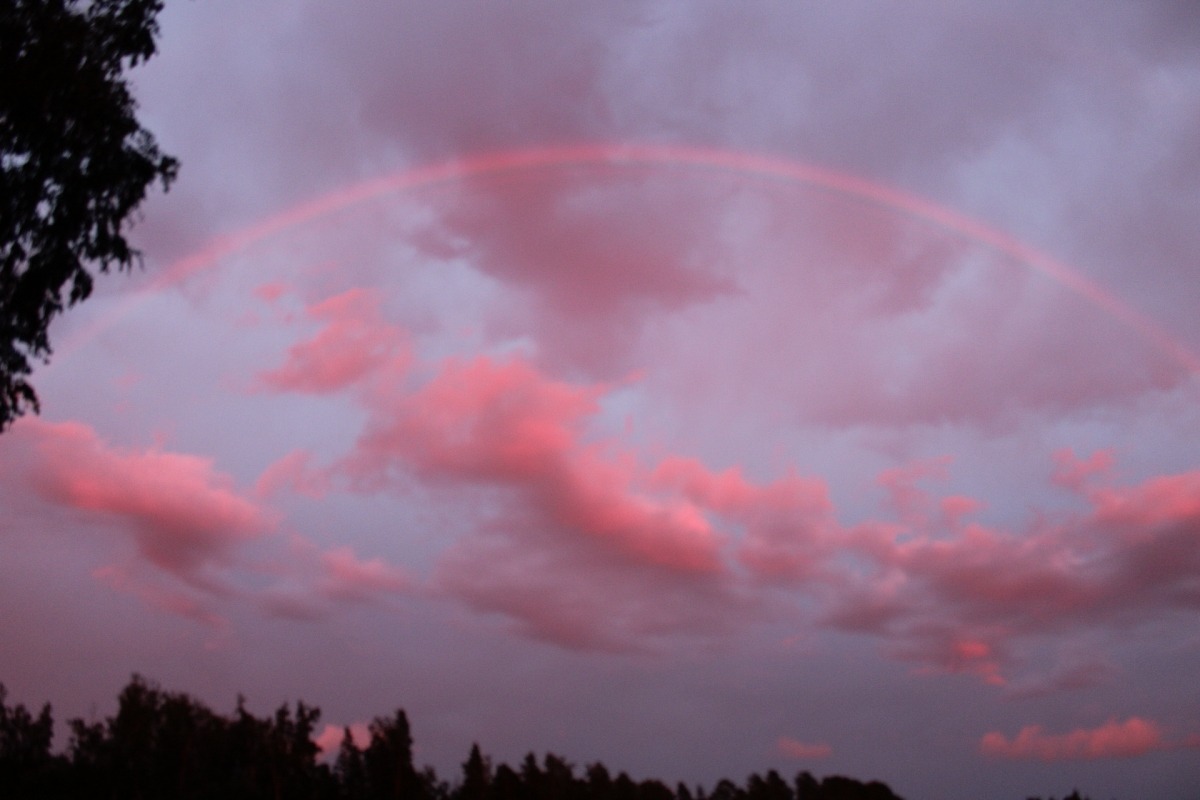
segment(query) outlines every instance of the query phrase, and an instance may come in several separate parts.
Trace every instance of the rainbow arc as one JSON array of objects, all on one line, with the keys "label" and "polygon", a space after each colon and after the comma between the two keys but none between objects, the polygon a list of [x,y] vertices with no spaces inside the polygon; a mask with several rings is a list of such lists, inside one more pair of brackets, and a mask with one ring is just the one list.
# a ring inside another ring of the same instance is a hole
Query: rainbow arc
[{"label": "rainbow arc", "polygon": [[[137,294],[155,291],[198,272],[243,249],[286,230],[336,212],[392,194],[501,173],[589,165],[685,167],[711,169],[787,181],[875,204],[926,222],[1002,254],[1041,273],[1122,324],[1188,371],[1200,375],[1200,357],[1163,327],[1073,267],[997,228],[911,193],[858,176],[778,157],[705,147],[679,145],[582,143],[483,153],[412,168],[342,188],[283,211],[235,233],[214,239],[207,247],[170,265],[161,275]],[[140,298],[136,294],[81,335],[78,341],[87,341],[127,312]]]}]

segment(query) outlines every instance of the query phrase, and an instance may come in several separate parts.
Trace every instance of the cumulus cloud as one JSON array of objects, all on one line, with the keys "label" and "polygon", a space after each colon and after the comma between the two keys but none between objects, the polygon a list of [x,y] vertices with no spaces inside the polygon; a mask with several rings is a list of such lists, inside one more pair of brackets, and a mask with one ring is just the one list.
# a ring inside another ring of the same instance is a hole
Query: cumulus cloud
[{"label": "cumulus cloud", "polygon": [[597,399],[604,387],[575,385],[551,378],[516,356],[500,362],[481,355],[466,362],[454,358],[439,364],[433,378],[406,397],[389,397],[372,407],[373,416],[352,453],[343,461],[343,471],[360,485],[379,486],[397,469],[438,484],[484,485],[514,491],[551,526],[600,541],[635,559],[685,571],[719,570],[720,537],[691,505],[657,497],[652,492],[639,490],[640,473],[633,453],[625,452],[617,443],[586,441],[585,421],[598,412]]},{"label": "cumulus cloud", "polygon": [[[415,583],[408,574],[378,558],[361,559],[346,545],[323,551],[293,534],[291,548],[260,564],[238,558],[238,549],[276,529],[279,515],[238,491],[230,477],[214,470],[212,460],[158,449],[136,450],[111,447],[90,427],[77,423],[48,423],[35,418],[21,420],[6,439],[10,462],[42,501],[128,532],[143,563],[159,571],[157,575],[137,562],[99,566],[92,571],[93,578],[112,589],[133,595],[149,606],[224,631],[230,623],[215,603],[231,599],[256,599],[268,615],[299,620],[319,620],[328,614],[327,603],[368,603],[411,591]],[[296,452],[276,463],[260,477],[255,494],[262,498],[286,483],[298,491],[321,496],[328,480],[308,477],[308,454]],[[233,574],[248,571],[272,581],[264,588],[237,587]]]},{"label": "cumulus cloud", "polygon": [[321,563],[324,573],[319,585],[320,592],[332,600],[362,602],[381,596],[399,594],[413,589],[413,580],[400,570],[377,558],[366,560],[358,558],[350,547],[339,547],[321,554]]},{"label": "cumulus cloud", "polygon": [[90,427],[79,422],[51,423],[36,419],[24,419],[11,432],[27,458],[14,467],[24,472],[33,490],[46,501],[95,519],[111,521],[129,532],[141,556],[156,567],[181,577],[195,577],[207,565],[228,563],[237,547],[270,532],[276,525],[275,515],[241,494],[230,477],[215,470],[212,459],[151,448],[142,450],[110,446]]},{"label": "cumulus cloud", "polygon": [[[243,65],[286,98],[273,118],[238,121],[246,136],[276,142],[280,130],[304,130],[292,159],[313,165],[314,174],[272,169],[313,196],[376,172],[446,158],[468,165],[479,153],[611,140],[609,155],[553,169],[466,171],[452,188],[421,200],[428,225],[407,243],[440,287],[423,295],[455,311],[392,320],[376,292],[349,279],[305,308],[306,333],[257,379],[272,392],[349,396],[368,416],[352,449],[327,466],[305,447],[280,456],[258,477],[256,498],[323,497],[341,489],[404,495],[420,487],[470,517],[436,566],[441,588],[476,609],[502,614],[539,638],[611,647],[653,629],[701,630],[684,597],[711,613],[717,597],[781,598],[799,625],[817,624],[878,639],[884,651],[927,672],[967,674],[999,686],[1023,666],[1026,640],[1077,629],[1112,630],[1196,608],[1196,477],[1187,471],[1124,485],[1113,481],[1111,454],[1082,462],[1063,455],[1051,483],[1075,493],[1083,510],[1008,523],[978,521],[994,502],[967,489],[939,495],[922,484],[954,474],[947,458],[853,468],[885,493],[881,508],[837,506],[829,479],[711,442],[873,429],[910,442],[943,430],[950,450],[970,431],[1043,433],[1065,414],[1111,408],[1187,377],[1112,315],[1024,260],[983,245],[966,215],[943,208],[936,228],[919,210],[956,204],[1014,234],[1015,251],[1038,253],[1025,239],[1072,260],[1096,249],[1051,234],[1074,217],[1147,222],[1146,213],[1100,201],[1120,193],[1086,192],[1095,209],[1054,206],[1053,177],[1027,186],[1014,204],[997,189],[1010,169],[1093,175],[1111,189],[1164,166],[1112,157],[1114,144],[1085,135],[1133,109],[1145,109],[1168,147],[1163,163],[1188,164],[1187,126],[1166,114],[1167,99],[1189,100],[1171,54],[1151,44],[1167,37],[1166,11],[1107,10],[1072,28],[1071,43],[1111,41],[1111,30],[1132,30],[1129,52],[1094,46],[1080,62],[1055,35],[1026,35],[1020,11],[949,10],[895,20],[855,6],[836,16],[810,10],[625,8],[563,11],[424,9],[367,18],[313,6],[288,23],[309,59],[300,70],[333,110],[320,125],[294,125],[308,106],[270,58]],[[848,187],[896,186],[930,195],[937,203],[894,191],[872,206],[837,181],[817,192],[783,176],[737,169],[736,154],[748,150],[823,164]],[[652,443],[611,433],[612,379],[641,368],[655,423],[684,432]],[[342,575],[385,591],[403,583],[385,562],[360,562],[348,551]],[[621,142],[661,141],[667,154],[658,168],[620,163]],[[684,167],[667,156],[711,145],[730,156],[722,169]],[[479,338],[456,350],[413,322],[432,328],[477,325]],[[1173,243],[1121,239],[1125,253],[1188,251],[1174,225]],[[534,59],[496,44],[514,30],[547,44]],[[476,281],[465,310],[451,298],[449,263]],[[632,598],[609,624],[598,599],[612,584]],[[1129,106],[1115,104],[1126,68],[1146,71]],[[853,30],[870,54],[829,47],[829,30]],[[335,580],[332,559],[311,583],[348,596],[353,580]],[[681,587],[655,618],[648,597],[662,581]],[[290,284],[272,280],[256,287],[258,298],[279,305]],[[374,237],[385,212],[338,224]],[[1023,59],[1005,58],[1005,35],[1021,43]],[[1064,102],[1066,87],[1084,92],[1091,103]],[[347,154],[361,146],[375,155],[368,166]],[[1047,31],[1072,15],[1050,10]],[[895,100],[921,88],[922,104]]]},{"label": "cumulus cloud", "polygon": [[285,549],[274,551],[268,561],[254,565],[256,587],[241,591],[241,598],[254,602],[267,616],[299,622],[316,622],[328,620],[338,609],[356,605],[383,608],[393,607],[392,601],[400,597],[418,595],[423,589],[422,580],[416,575],[382,557],[363,558],[349,545],[322,546],[312,539],[294,532],[288,538]]},{"label": "cumulus cloud", "polygon": [[874,566],[829,605],[828,623],[838,628],[881,636],[893,653],[931,669],[976,674],[990,683],[1005,684],[1005,675],[1020,663],[1018,643],[1029,637],[1083,629],[1117,629],[1173,613],[1190,613],[1200,602],[1194,587],[1200,570],[1193,548],[1200,526],[1195,473],[1157,476],[1132,486],[1112,483],[1081,489],[1089,505],[1085,511],[1040,519],[1021,531],[1007,531],[971,522],[947,533],[936,528],[879,525],[856,546],[852,540],[846,545],[869,557]]},{"label": "cumulus cloud", "polygon": [[538,362],[559,372],[574,371],[594,378],[613,379],[633,366],[634,350],[646,325],[656,316],[675,313],[737,292],[737,281],[727,274],[719,244],[708,232],[722,223],[720,207],[702,184],[656,180],[642,173],[607,164],[603,147],[594,148],[583,169],[588,179],[581,181],[578,168],[530,176],[515,183],[503,179],[471,181],[483,194],[444,212],[444,223],[455,238],[472,244],[467,256],[485,274],[529,295],[531,302],[512,323],[528,327],[539,342]]},{"label": "cumulus cloud", "polygon": [[404,398],[390,398],[372,409],[374,415],[354,451],[341,464],[354,485],[380,487],[406,474],[442,488],[500,490],[497,509],[480,534],[466,539],[446,554],[439,569],[439,585],[475,608],[505,615],[530,634],[571,647],[641,648],[638,636],[704,629],[707,625],[726,626],[730,612],[718,611],[714,600],[727,597],[722,585],[721,539],[700,509],[684,498],[656,492],[633,454],[614,441],[589,441],[586,422],[597,414],[601,387],[577,386],[549,378],[520,358],[498,361],[481,357],[465,362],[452,359],[439,365],[429,381]]},{"label": "cumulus cloud", "polygon": [[736,466],[715,474],[695,459],[675,456],[664,459],[653,471],[652,479],[655,484],[673,487],[708,514],[724,518],[731,527],[741,530],[739,560],[757,575],[769,581],[779,580],[793,582],[811,577],[821,570],[829,554],[834,536],[841,530],[836,521],[826,485],[823,481],[791,474],[764,485],[748,480]]},{"label": "cumulus cloud", "polygon": [[[991,685],[1006,685],[1022,664],[1022,641],[1080,626],[1103,630],[1198,606],[1194,579],[1200,569],[1191,544],[1200,525],[1196,474],[1161,475],[1130,486],[1115,483],[1110,454],[1082,460],[1060,452],[1051,483],[1078,496],[1085,510],[1035,518],[1025,529],[1009,530],[975,521],[986,503],[962,492],[939,496],[923,484],[949,477],[951,460],[936,457],[884,469],[877,480],[885,492],[881,516],[844,526],[824,480],[790,471],[775,479],[751,480],[739,466],[713,471],[699,458],[667,452],[654,457],[603,428],[603,411],[614,385],[565,381],[520,354],[457,356],[431,361],[386,357],[362,360],[376,341],[395,345],[406,337],[362,292],[351,291],[313,306],[325,327],[303,344],[313,374],[353,375],[367,419],[353,449],[328,467],[314,467],[305,451],[293,452],[263,472],[257,490],[265,496],[283,486],[316,496],[336,485],[362,492],[406,492],[416,482],[438,492],[484,493],[476,531],[447,550],[438,569],[440,587],[478,610],[500,613],[532,635],[575,647],[634,647],[646,631],[701,631],[703,614],[683,613],[685,596],[710,609],[717,598],[765,596],[770,587],[782,587],[822,625],[879,638],[885,652],[915,665],[918,671],[973,675]],[[326,582],[344,596],[352,583],[399,590],[404,581],[380,563],[369,569],[343,554],[328,556],[325,567],[342,569],[345,579]],[[604,621],[598,597],[614,583],[626,586],[625,610]],[[648,582],[679,581],[681,595],[661,587],[661,613],[649,612]],[[307,377],[277,385],[280,391],[309,392],[313,386]],[[350,373],[324,367],[341,364],[342,349],[353,354]],[[711,630],[723,630],[731,615],[713,613]],[[760,600],[740,608],[767,607]]]},{"label": "cumulus cloud", "polygon": [[1009,759],[1032,759],[1044,761],[1087,760],[1137,757],[1153,751],[1179,746],[1166,742],[1160,725],[1153,721],[1138,717],[1131,717],[1122,722],[1113,719],[1095,728],[1079,728],[1063,734],[1046,733],[1039,725],[1026,726],[1011,740],[998,731],[984,734],[980,743],[980,751],[987,756]]},{"label": "cumulus cloud", "polygon": [[305,310],[308,318],[324,323],[317,335],[290,346],[284,365],[262,372],[259,377],[263,384],[273,389],[318,394],[334,392],[353,384],[384,364],[402,371],[408,357],[405,345],[397,329],[380,323],[379,299],[369,292],[357,288],[312,304]]}]

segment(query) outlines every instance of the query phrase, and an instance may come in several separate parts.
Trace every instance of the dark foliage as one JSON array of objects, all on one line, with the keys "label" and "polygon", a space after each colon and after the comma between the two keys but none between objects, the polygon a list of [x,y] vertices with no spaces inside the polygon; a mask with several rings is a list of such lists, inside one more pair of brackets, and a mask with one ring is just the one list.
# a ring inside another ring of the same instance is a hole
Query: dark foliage
[{"label": "dark foliage", "polygon": [[124,71],[154,55],[160,0],[4,0],[0,5],[0,383],[0,432],[26,411],[39,409],[37,395],[27,380],[33,360],[47,360],[52,351],[47,332],[50,321],[64,309],[90,296],[94,279],[90,270],[129,269],[140,257],[124,238],[125,228],[153,182],[161,181],[166,188],[176,175],[177,161],[161,153],[152,135],[135,118],[136,107]]},{"label": "dark foliage", "polygon": [[[901,800],[884,783],[831,775],[821,780],[803,771],[790,782],[774,771],[750,775],[744,785],[721,779],[710,792],[680,784],[674,789],[655,779],[635,781],[622,771],[614,777],[601,762],[579,770],[560,756],[528,754],[516,769],[504,764],[496,766],[473,744],[458,784],[451,786],[439,780],[432,768],[417,769],[412,762],[412,736],[404,710],[373,720],[366,748],[359,748],[346,728],[332,767],[322,760],[313,739],[321,711],[299,702],[260,719],[247,711],[240,697],[232,716],[218,715],[186,694],[165,692],[136,674],[120,694],[117,713],[101,722],[70,721],[70,740],[65,754],[52,753],[53,721],[49,705],[35,716],[22,705],[7,706],[5,689],[0,683],[0,797],[9,800],[43,799],[150,800],[219,798],[223,800],[663,800]],[[1087,800],[1075,792],[1063,800]]]},{"label": "dark foliage", "polygon": [[15,798],[30,798],[39,796],[40,789],[53,787],[63,766],[61,760],[52,755],[53,722],[50,705],[44,706],[36,718],[21,704],[9,708],[6,704],[6,689],[0,683],[0,796]]}]

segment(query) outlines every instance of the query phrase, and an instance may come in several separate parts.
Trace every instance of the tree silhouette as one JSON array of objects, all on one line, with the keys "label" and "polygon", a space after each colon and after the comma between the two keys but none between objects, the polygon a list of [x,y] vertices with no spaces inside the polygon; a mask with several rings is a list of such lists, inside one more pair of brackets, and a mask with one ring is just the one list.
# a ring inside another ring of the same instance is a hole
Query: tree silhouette
[{"label": "tree silhouette", "polygon": [[620,771],[612,783],[611,792],[609,796],[610,800],[638,800],[638,786],[624,771]]},{"label": "tree silhouette", "polygon": [[123,73],[154,54],[161,0],[95,0],[81,5],[77,0],[7,0],[0,4],[0,196],[0,432],[24,412],[40,410],[37,395],[27,380],[32,360],[46,361],[52,352],[47,331],[50,321],[67,307],[90,296],[94,279],[89,268],[128,270],[141,256],[124,238],[125,228],[152,183],[161,180],[165,189],[177,174],[177,160],[160,152],[153,136],[137,123],[135,102]]},{"label": "tree silhouette", "polygon": [[819,800],[821,792],[821,788],[819,783],[811,773],[806,770],[797,774],[795,781],[795,793],[797,800]]},{"label": "tree silhouette", "polygon": [[334,775],[339,786],[338,797],[347,799],[367,797],[368,787],[364,756],[353,739],[350,728],[343,728],[343,735],[334,767]]},{"label": "tree silhouette", "polygon": [[15,800],[26,798],[40,798],[51,794],[51,787],[56,776],[58,763],[50,751],[53,735],[53,720],[50,706],[46,704],[35,718],[21,703],[11,708],[5,704],[6,692],[4,685],[0,682],[0,793]]},{"label": "tree silhouette", "polygon": [[541,775],[539,796],[544,800],[582,800],[582,787],[577,788],[573,766],[564,759],[551,753],[547,753],[543,760],[543,769]]},{"label": "tree silhouette", "polygon": [[[219,715],[185,694],[168,692],[135,674],[119,696],[117,713],[102,721],[70,720],[71,735],[65,754],[52,753],[53,721],[48,704],[36,716],[22,705],[8,706],[5,688],[0,683],[0,797],[4,800],[79,800],[86,797],[107,800],[208,800],[377,800],[384,798],[411,800],[901,800],[885,783],[832,775],[820,780],[803,770],[789,783],[774,770],[749,776],[743,784],[721,778],[709,792],[679,783],[674,790],[658,779],[633,780],[623,770],[614,777],[603,763],[590,763],[581,775],[562,757],[548,752],[541,761],[530,751],[515,769],[504,762],[496,765],[473,743],[457,785],[444,783],[430,766],[419,770],[413,765],[413,741],[407,716],[401,708],[370,723],[370,744],[360,749],[346,727],[332,768],[320,759],[314,736],[321,711],[300,701],[261,718],[249,712],[240,696],[232,716]],[[1088,800],[1076,790],[1062,800]]]},{"label": "tree silhouette", "polygon": [[462,766],[462,782],[455,794],[455,800],[487,800],[492,779],[492,771],[490,761],[482,756],[478,744],[474,742],[467,760]]},{"label": "tree silhouette", "polygon": [[710,795],[710,800],[746,800],[746,792],[732,781],[728,779],[721,779],[714,787]]},{"label": "tree silhouette", "polygon": [[408,720],[404,711],[399,708],[391,719],[378,717],[370,725],[371,740],[365,752],[365,763],[371,798],[382,800],[418,800],[424,793],[412,760],[412,739]]},{"label": "tree silhouette", "polygon": [[588,789],[587,794],[590,800],[605,800],[613,796],[613,780],[607,768],[601,763],[597,762],[587,766],[585,770],[585,777]]},{"label": "tree silhouette", "polygon": [[792,787],[774,770],[770,770],[765,778],[756,774],[751,775],[747,782],[747,800],[794,800],[794,793]]},{"label": "tree silhouette", "polygon": [[495,800],[520,800],[524,795],[520,776],[508,765],[502,763],[496,768],[491,787],[491,797]]}]

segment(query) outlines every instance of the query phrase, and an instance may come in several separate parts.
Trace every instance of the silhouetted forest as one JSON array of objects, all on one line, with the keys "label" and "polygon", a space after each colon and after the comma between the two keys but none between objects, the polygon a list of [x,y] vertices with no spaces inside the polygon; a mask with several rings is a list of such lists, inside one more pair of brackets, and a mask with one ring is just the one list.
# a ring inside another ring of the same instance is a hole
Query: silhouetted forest
[{"label": "silhouetted forest", "polygon": [[[323,760],[313,739],[321,711],[302,702],[282,706],[272,715],[260,718],[248,712],[240,696],[232,716],[219,715],[185,694],[166,692],[136,674],[120,694],[117,714],[101,722],[69,721],[70,736],[64,753],[53,752],[54,724],[49,704],[35,715],[22,705],[7,706],[5,689],[0,683],[0,797],[9,800],[71,798],[138,800],[218,798],[225,800],[355,800],[362,799],[445,800],[900,800],[885,783],[832,776],[819,780],[805,770],[789,782],[774,771],[751,775],[743,785],[722,779],[711,790],[679,784],[673,789],[658,780],[635,781],[621,771],[614,777],[602,763],[592,763],[580,773],[563,758],[549,753],[540,761],[530,752],[518,766],[494,765],[474,744],[455,782],[443,781],[430,766],[419,769],[413,764],[411,730],[404,710],[374,720],[369,726],[370,742],[360,749],[345,730],[336,758]],[[1076,793],[1063,800],[1087,800]]]}]

